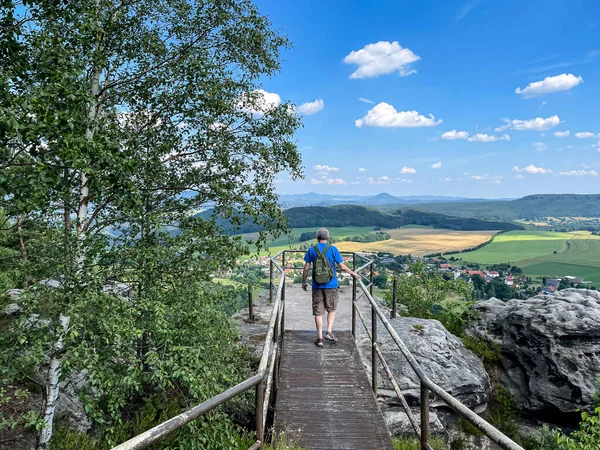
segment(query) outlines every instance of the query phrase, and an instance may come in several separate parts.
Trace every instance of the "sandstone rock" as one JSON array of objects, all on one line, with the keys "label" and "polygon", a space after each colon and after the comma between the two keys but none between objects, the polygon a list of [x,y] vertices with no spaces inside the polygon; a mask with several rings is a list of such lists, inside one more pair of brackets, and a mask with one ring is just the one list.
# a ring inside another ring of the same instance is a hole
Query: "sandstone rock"
[{"label": "sandstone rock", "polygon": [[12,303],[7,305],[4,309],[4,314],[8,316],[19,314],[23,310],[21,306],[15,303]]},{"label": "sandstone rock", "polygon": [[82,390],[89,389],[89,383],[87,371],[72,373],[61,385],[60,395],[56,404],[56,416],[55,420],[67,425],[70,430],[81,432],[86,432],[91,428],[92,424],[86,413],[83,405],[78,395]]},{"label": "sandstone rock", "polygon": [[240,342],[248,348],[250,358],[257,363],[261,359],[265,339],[267,332],[273,305],[269,304],[268,291],[267,295],[263,295],[253,301],[253,306],[254,322],[249,322],[249,311],[246,307],[231,317],[237,327],[242,337]]},{"label": "sandstone rock", "polygon": [[9,297],[10,300],[16,302],[20,301],[24,293],[24,289],[10,289],[5,292],[5,295]]},{"label": "sandstone rock", "polygon": [[102,287],[102,293],[106,293],[117,296],[124,297],[129,297],[133,288],[130,284],[116,281],[109,281],[106,285]]},{"label": "sandstone rock", "polygon": [[[489,378],[480,359],[470,351],[466,349],[460,340],[445,329],[439,321],[405,317],[388,320],[428,377],[446,391],[476,412],[485,410],[490,394],[490,385]],[[378,322],[378,340],[382,352],[400,388],[418,421],[420,398],[420,381],[381,322]],[[378,399],[387,424],[392,434],[411,434],[412,427],[400,403],[384,370],[378,361]],[[430,425],[432,433],[445,433],[449,421],[456,420],[454,413],[446,414],[450,410],[442,401],[431,400]],[[368,375],[371,373],[370,341],[361,325],[358,343]],[[361,311],[370,328],[370,309],[366,304],[361,306]]]},{"label": "sandstone rock", "polygon": [[474,308],[479,312],[479,316],[470,326],[467,332],[476,337],[499,344],[502,352],[502,381],[512,392],[519,408],[541,418],[571,413],[577,410],[590,408],[595,388],[595,380],[600,371],[600,292],[580,289],[567,289],[551,295],[541,295],[525,300],[514,299],[505,302],[495,299],[477,303]]}]

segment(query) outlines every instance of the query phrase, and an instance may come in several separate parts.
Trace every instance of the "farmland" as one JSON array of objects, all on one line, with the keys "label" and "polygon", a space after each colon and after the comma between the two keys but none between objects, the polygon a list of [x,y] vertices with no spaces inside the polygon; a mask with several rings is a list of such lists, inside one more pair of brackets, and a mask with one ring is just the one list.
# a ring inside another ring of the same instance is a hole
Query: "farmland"
[{"label": "farmland", "polygon": [[579,276],[596,284],[600,284],[600,237],[584,231],[565,233],[541,231],[513,231],[497,236],[492,243],[476,251],[459,255],[465,261],[486,265],[509,262],[522,268],[527,275],[536,276]]},{"label": "farmland", "polygon": [[[392,237],[388,240],[368,243],[348,242],[340,242],[343,238],[354,235],[366,234],[372,232],[373,227],[349,227],[329,228],[331,236],[337,240],[336,245],[340,251],[383,252],[389,252],[395,255],[399,254],[420,256],[431,253],[453,251],[474,247],[488,240],[497,231],[458,231],[411,226],[401,228],[384,230]],[[269,247],[272,254],[284,249],[297,248],[302,244],[299,240],[299,236],[304,232],[315,232],[315,228],[296,228],[291,230],[290,238],[283,236],[275,240],[270,241]],[[257,233],[243,235],[247,238],[256,239]],[[308,241],[308,243],[314,243],[314,241]]]}]

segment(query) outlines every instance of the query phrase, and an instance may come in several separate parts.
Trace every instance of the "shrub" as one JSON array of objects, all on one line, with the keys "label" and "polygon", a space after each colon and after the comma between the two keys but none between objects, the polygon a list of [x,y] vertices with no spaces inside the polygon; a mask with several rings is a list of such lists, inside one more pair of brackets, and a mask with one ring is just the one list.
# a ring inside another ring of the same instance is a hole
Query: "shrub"
[{"label": "shrub", "polygon": [[492,365],[500,361],[502,357],[500,348],[497,344],[467,335],[462,337],[462,341],[466,348],[470,350],[482,359],[485,367],[488,368]]},{"label": "shrub", "polygon": [[600,448],[600,407],[597,407],[593,413],[582,412],[581,414],[582,420],[580,424],[580,429],[573,432],[568,436],[557,430],[554,433],[557,442],[561,450],[594,450]]},{"label": "shrub", "polygon": [[[406,437],[397,437],[393,438],[393,444],[395,450],[420,450],[421,446],[419,440],[415,437]],[[430,440],[430,444],[433,450],[445,450],[446,446],[444,441],[442,437],[438,436],[431,436]]]}]

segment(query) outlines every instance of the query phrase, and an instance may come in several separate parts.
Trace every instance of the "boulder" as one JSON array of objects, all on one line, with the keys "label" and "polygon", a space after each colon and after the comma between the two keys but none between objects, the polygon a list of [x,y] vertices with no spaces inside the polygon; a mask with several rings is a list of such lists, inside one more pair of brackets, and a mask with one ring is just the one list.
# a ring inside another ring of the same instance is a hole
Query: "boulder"
[{"label": "boulder", "polygon": [[261,357],[272,311],[273,305],[269,303],[268,292],[260,294],[259,298],[253,301],[253,306],[254,322],[249,322],[249,308],[242,309],[231,317],[234,322],[241,335],[241,344],[245,345],[248,349],[250,359],[257,363],[259,362]]},{"label": "boulder", "polygon": [[[429,378],[468,407],[478,413],[485,410],[490,394],[490,383],[488,375],[480,359],[473,353],[464,347],[460,339],[448,332],[439,321],[406,317],[389,319],[392,326]],[[378,341],[383,355],[415,417],[419,420],[420,381],[381,322],[378,321]],[[391,434],[411,434],[412,427],[385,371],[378,361],[378,398],[380,406]],[[430,424],[431,432],[445,434],[457,417],[442,401],[431,399]],[[371,358],[370,341],[361,325],[359,325],[359,347],[363,361],[369,375],[371,374]],[[361,310],[370,328],[370,308],[361,304]],[[382,309],[388,310],[382,304]]]},{"label": "boulder", "polygon": [[24,293],[24,289],[10,289],[5,292],[5,294],[11,301],[16,302],[20,301]]},{"label": "boulder", "polygon": [[477,303],[474,308],[480,315],[469,326],[467,333],[473,336],[499,345],[502,353],[501,366],[501,380],[510,390],[514,396],[519,409],[541,419],[552,418],[557,419],[560,414],[572,414],[578,409],[590,409],[596,386],[596,378],[600,371],[600,292],[581,289],[567,289],[550,295],[542,294],[526,300],[513,299],[506,302],[495,299]]}]

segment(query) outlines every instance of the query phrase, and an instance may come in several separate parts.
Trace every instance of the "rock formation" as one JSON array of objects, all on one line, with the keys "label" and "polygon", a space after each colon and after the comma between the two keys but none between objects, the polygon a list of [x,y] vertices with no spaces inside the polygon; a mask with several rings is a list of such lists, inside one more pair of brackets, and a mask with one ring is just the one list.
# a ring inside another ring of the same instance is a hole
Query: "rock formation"
[{"label": "rock formation", "polygon": [[477,303],[475,308],[479,316],[466,331],[473,336],[498,344],[502,352],[502,381],[512,392],[520,410],[531,413],[541,419],[560,419],[559,415],[573,413],[578,409],[589,409],[596,386],[596,378],[600,372],[600,292],[580,289],[567,289],[551,295],[539,295],[526,300],[515,299],[505,302],[495,299]]}]

